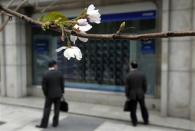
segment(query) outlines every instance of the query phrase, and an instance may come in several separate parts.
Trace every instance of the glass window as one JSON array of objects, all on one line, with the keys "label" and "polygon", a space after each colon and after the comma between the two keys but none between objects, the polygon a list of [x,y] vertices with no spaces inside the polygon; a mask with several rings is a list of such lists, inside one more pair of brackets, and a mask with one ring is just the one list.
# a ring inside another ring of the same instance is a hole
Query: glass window
[{"label": "glass window", "polygon": [[[140,68],[147,76],[149,88],[148,94],[154,94],[154,89],[156,84],[155,76],[156,70],[156,49],[154,40],[146,41],[140,41],[118,40],[90,40],[86,43],[83,43],[77,40],[76,44],[81,50],[84,58],[80,61],[73,59],[68,60],[63,57],[63,51],[58,53],[55,52],[55,49],[63,45],[59,38],[60,34],[55,33],[51,32],[44,32],[37,28],[33,30],[33,84],[40,84],[43,72],[47,70],[47,61],[52,58],[58,60],[59,70],[63,73],[66,80],[66,85],[69,87],[74,88],[89,89],[93,90],[116,91],[124,91],[123,87],[125,78],[129,70],[129,63],[132,59],[138,61]],[[151,18],[145,19],[145,16],[144,19],[130,19],[126,20],[126,29],[121,33],[136,34],[147,32],[154,31],[156,27],[155,22],[155,18]],[[111,16],[115,18],[114,22],[108,21],[110,16],[108,14],[100,25],[93,25],[93,29],[88,33],[115,33],[118,29],[122,21],[120,21],[117,17],[121,15]],[[130,15],[128,18],[135,18]],[[125,19],[127,17],[124,15]]]},{"label": "glass window", "polygon": [[33,66],[33,84],[36,85],[41,84],[42,77],[44,73],[48,68],[48,61],[52,59],[56,59],[57,56],[55,50],[57,46],[56,41],[56,34],[53,32],[48,32],[50,31],[45,32],[43,31],[39,28],[33,25],[32,28],[33,28],[32,31],[32,50],[33,56],[32,60]]}]

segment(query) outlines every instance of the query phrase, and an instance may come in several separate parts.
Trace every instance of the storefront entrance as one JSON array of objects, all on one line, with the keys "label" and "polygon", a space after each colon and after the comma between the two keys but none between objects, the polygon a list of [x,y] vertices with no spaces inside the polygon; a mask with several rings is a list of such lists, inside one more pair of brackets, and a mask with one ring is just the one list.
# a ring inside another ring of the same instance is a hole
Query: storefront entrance
[{"label": "storefront entrance", "polygon": [[[139,41],[117,40],[90,40],[86,43],[82,43],[77,41],[76,45],[82,50],[83,58],[80,62],[73,59],[69,60],[65,59],[62,52],[58,53],[55,52],[55,49],[63,45],[59,38],[59,34],[55,34],[50,32],[44,32],[39,28],[32,26],[33,30],[33,84],[37,85],[40,84],[43,73],[47,70],[47,64],[48,60],[52,59],[56,59],[58,62],[60,71],[63,73],[66,81],[66,87],[73,88],[85,89],[103,91],[120,92],[124,92],[124,83],[125,77],[130,69],[129,70],[129,65],[130,61],[135,60],[138,62],[140,70],[141,70],[146,74],[148,82],[148,94],[153,96],[155,94],[156,82],[156,54],[157,56],[156,47],[156,40]],[[113,33],[117,31],[122,21],[126,21],[126,28],[123,33],[133,34],[137,34],[145,32],[150,32],[156,30],[156,13],[153,9],[148,11],[137,12],[114,14],[107,14],[102,16],[102,23],[99,25],[95,25],[90,33]]]}]

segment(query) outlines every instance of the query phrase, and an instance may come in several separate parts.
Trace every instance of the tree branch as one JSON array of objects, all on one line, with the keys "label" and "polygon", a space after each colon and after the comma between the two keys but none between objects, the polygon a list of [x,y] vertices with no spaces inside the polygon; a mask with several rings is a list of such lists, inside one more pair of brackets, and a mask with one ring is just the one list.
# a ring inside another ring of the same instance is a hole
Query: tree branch
[{"label": "tree branch", "polygon": [[[10,8],[8,7],[13,4],[16,0],[13,0],[9,1],[9,2],[6,7],[6,8]],[[0,15],[3,13],[1,10]]]},{"label": "tree branch", "polygon": [[[110,40],[117,39],[135,40],[144,40],[158,38],[178,37],[195,36],[195,31],[184,31],[176,32],[170,31],[168,32],[164,32],[150,33],[135,35],[130,35],[112,34],[85,34],[77,32],[74,32],[76,35],[81,37],[95,39],[112,39]],[[5,8],[4,7],[0,5],[0,10],[1,10],[7,13],[22,19],[28,22],[41,26],[42,24],[41,22],[34,20],[31,18],[25,15],[19,13],[15,11]],[[60,28],[56,28],[54,25],[53,27],[51,27],[53,31],[61,32]],[[71,30],[65,29],[64,28],[65,33],[71,34],[72,32]]]},{"label": "tree branch", "polygon": [[26,21],[34,24],[41,25],[42,23],[38,21],[34,20],[31,18],[27,16],[12,10],[7,8],[4,8],[1,4],[0,6],[0,10],[1,10],[7,13],[17,17]]},{"label": "tree branch", "polygon": [[[11,18],[12,17],[8,17],[4,22],[0,28],[0,32],[3,30],[8,23]],[[16,7],[15,11],[19,10],[21,6],[25,4],[28,0],[24,0]]]},{"label": "tree branch", "polygon": [[9,17],[13,17],[14,16],[10,14],[5,12],[1,12],[3,16],[4,15]]}]

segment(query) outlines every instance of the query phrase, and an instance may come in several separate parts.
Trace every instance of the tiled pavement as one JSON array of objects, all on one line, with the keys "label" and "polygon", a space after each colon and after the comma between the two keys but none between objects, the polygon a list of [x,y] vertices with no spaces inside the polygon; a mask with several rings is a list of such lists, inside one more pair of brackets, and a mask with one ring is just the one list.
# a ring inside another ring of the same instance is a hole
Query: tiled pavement
[{"label": "tiled pavement", "polygon": [[53,114],[51,112],[50,123],[47,129],[40,129],[35,127],[36,124],[39,124],[42,113],[42,109],[35,109],[23,107],[19,107],[10,105],[4,105],[0,104],[0,113],[1,111],[0,117],[0,121],[4,121],[6,123],[2,125],[0,125],[0,131],[55,131],[106,131],[179,131],[175,129],[173,129],[153,126],[151,125],[147,126],[140,124],[140,125],[136,127],[132,127],[130,123],[131,122],[118,121],[99,118],[86,116],[75,115],[71,114],[61,113],[60,118],[60,123],[59,127],[55,128],[51,126],[51,123]]},{"label": "tiled pavement", "polygon": [[[150,125],[146,126],[140,123],[136,128],[131,126],[129,119],[129,114],[122,111],[121,107],[114,107],[110,106],[85,103],[69,102],[70,107],[70,111],[68,114],[64,113],[61,113],[60,118],[60,126],[54,129],[51,125],[46,131],[51,131],[55,130],[60,131],[131,131],[129,130],[136,131],[177,131],[181,130],[185,131],[191,130],[195,130],[194,122],[188,120],[182,119],[178,119],[166,117],[161,117],[158,112],[150,111]],[[39,129],[35,128],[35,125],[39,123],[42,115],[43,98],[31,97],[27,97],[18,99],[10,98],[0,97],[0,122],[7,122],[4,124],[0,125],[0,131],[42,131]],[[140,121],[142,120],[139,111],[138,113],[138,117]]]}]

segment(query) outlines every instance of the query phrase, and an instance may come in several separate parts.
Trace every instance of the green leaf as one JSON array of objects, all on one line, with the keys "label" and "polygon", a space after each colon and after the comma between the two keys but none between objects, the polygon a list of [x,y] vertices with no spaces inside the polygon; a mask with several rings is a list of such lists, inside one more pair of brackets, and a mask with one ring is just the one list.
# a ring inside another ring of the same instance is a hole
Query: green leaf
[{"label": "green leaf", "polygon": [[43,29],[46,30],[44,29],[49,29],[50,25],[53,24],[59,27],[61,26],[65,26],[66,25],[66,21],[69,19],[61,13],[59,12],[52,12],[48,14],[40,17],[39,21],[43,23],[42,26]]},{"label": "green leaf", "polygon": [[126,23],[124,22],[122,22],[120,26],[120,29],[121,31],[124,30]]},{"label": "green leaf", "polygon": [[59,12],[52,12],[46,15],[42,16],[41,16],[40,20],[41,22],[45,22],[50,21],[48,22],[53,22],[58,19],[60,19],[62,21],[66,21],[69,19],[61,13]]}]

